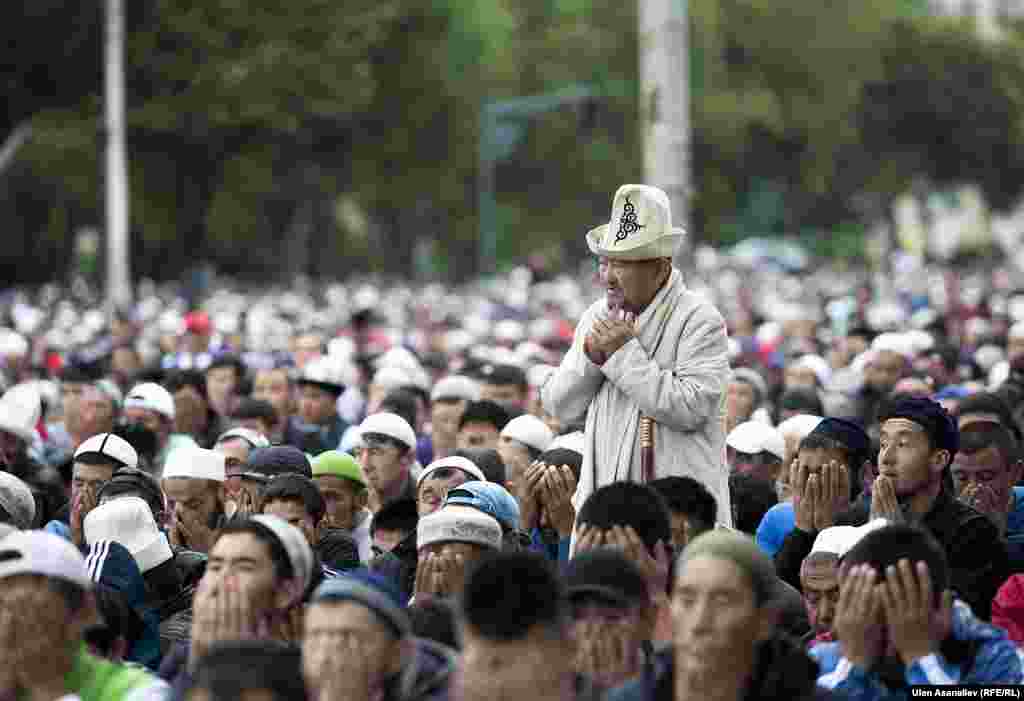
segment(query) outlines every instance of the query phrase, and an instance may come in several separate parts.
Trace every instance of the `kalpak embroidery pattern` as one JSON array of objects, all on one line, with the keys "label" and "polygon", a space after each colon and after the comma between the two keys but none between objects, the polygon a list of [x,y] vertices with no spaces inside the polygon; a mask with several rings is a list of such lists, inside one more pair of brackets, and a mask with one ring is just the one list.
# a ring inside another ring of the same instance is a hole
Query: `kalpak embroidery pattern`
[{"label": "kalpak embroidery pattern", "polygon": [[622,215],[620,221],[620,225],[615,237],[617,243],[626,239],[628,235],[638,232],[641,229],[647,227],[644,225],[639,225],[635,207],[630,201],[628,196],[626,196]]}]

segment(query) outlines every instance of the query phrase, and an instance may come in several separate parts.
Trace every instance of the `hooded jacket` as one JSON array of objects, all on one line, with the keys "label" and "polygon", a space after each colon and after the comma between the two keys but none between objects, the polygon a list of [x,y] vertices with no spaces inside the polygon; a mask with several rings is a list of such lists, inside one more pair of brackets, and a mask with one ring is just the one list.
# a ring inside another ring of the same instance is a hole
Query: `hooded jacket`
[{"label": "hooded jacket", "polygon": [[1017,648],[1004,631],[977,619],[966,605],[958,601],[954,606],[951,635],[940,645],[940,652],[916,660],[904,669],[904,678],[884,680],[878,671],[862,669],[853,665],[843,656],[841,642],[825,643],[813,647],[809,654],[819,663],[821,674],[818,681],[819,685],[842,693],[852,701],[893,701],[910,698],[909,685],[990,684],[1021,684],[1024,680],[1024,666]]},{"label": "hooded jacket", "polygon": [[[784,699],[788,701],[806,701],[829,698],[830,694],[816,685],[817,665],[801,648],[797,642],[784,635],[779,634],[760,644],[753,674],[744,693],[744,701],[753,701],[757,699]],[[605,701],[674,701],[674,650],[670,644],[656,652],[654,667],[647,668],[641,677],[609,692]]]},{"label": "hooded jacket", "polygon": [[90,577],[93,581],[121,593],[130,607],[138,612],[145,626],[142,634],[133,644],[126,657],[126,661],[142,665],[154,671],[158,668],[162,654],[160,643],[159,621],[154,612],[145,609],[146,589],[144,579],[135,561],[127,549],[115,541],[101,540],[92,544],[86,555],[86,563]]}]

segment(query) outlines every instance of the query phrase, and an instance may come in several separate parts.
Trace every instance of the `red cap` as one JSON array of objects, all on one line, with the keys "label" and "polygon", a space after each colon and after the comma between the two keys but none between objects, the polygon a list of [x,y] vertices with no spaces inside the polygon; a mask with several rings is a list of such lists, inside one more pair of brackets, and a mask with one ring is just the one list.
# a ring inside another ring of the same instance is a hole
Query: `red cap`
[{"label": "red cap", "polygon": [[199,335],[205,335],[211,332],[212,325],[209,316],[205,312],[199,311],[187,313],[185,319],[185,327],[187,332]]}]

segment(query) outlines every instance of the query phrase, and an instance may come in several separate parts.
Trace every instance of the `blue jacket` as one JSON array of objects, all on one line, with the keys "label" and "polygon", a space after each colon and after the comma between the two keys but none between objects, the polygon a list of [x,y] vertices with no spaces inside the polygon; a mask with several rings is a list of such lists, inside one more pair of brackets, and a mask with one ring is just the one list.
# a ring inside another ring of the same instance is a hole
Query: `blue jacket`
[{"label": "blue jacket", "polygon": [[795,512],[791,501],[786,501],[773,506],[764,514],[756,532],[756,542],[768,556],[774,558],[781,548],[787,536],[795,527]]},{"label": "blue jacket", "polygon": [[910,698],[908,685],[993,684],[1021,684],[1024,680],[1024,663],[1019,650],[1003,630],[977,619],[966,605],[958,602],[954,605],[952,634],[942,646],[942,652],[918,659],[905,668],[904,684],[896,688],[891,684],[887,684],[873,671],[854,666],[842,655],[841,642],[819,644],[810,650],[811,656],[818,661],[821,672],[818,685],[842,693],[852,701],[894,701]]},{"label": "blue jacket", "polygon": [[535,527],[530,531],[531,541],[529,549],[534,552],[544,555],[548,560],[555,562],[565,562],[569,560],[571,545],[571,538],[560,538],[557,545],[545,542],[540,528]]}]

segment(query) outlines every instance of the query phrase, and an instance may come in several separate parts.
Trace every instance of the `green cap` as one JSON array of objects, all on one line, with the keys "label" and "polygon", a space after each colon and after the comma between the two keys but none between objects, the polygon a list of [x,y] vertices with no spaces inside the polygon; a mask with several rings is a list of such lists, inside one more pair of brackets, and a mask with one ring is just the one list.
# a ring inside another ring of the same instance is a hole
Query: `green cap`
[{"label": "green cap", "polygon": [[350,480],[365,487],[365,482],[362,472],[361,467],[351,455],[337,450],[332,450],[321,453],[312,461],[312,471],[313,477],[325,475],[331,475]]}]

